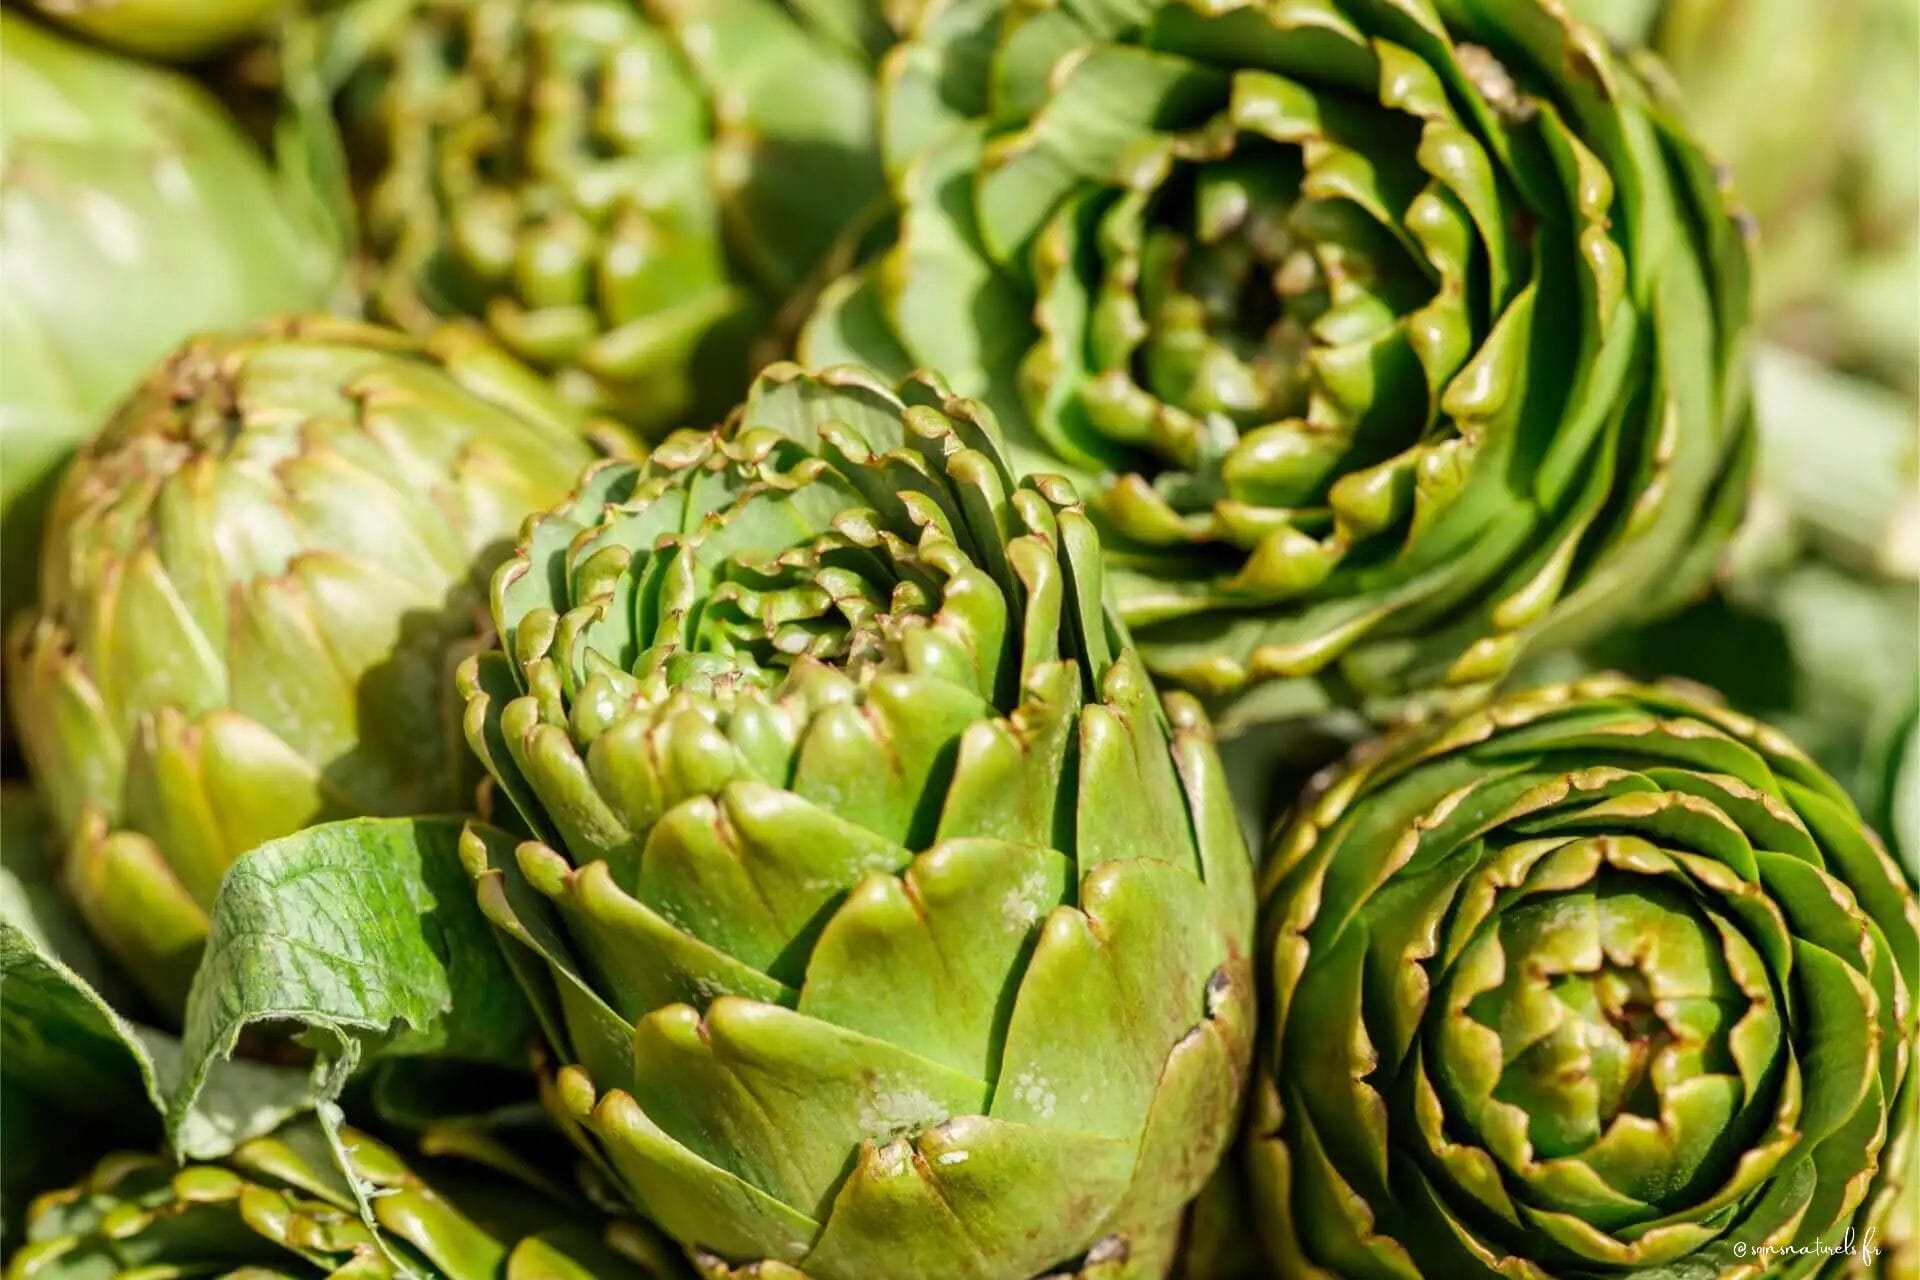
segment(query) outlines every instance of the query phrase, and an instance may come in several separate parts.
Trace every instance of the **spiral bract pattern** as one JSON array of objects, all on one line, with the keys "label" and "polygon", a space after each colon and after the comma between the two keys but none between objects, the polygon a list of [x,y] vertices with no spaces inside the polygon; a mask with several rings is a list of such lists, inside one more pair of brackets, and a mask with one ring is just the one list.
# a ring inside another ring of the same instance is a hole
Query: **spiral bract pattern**
[{"label": "spiral bract pattern", "polygon": [[1275,839],[1264,879],[1262,957],[1272,984],[1249,1140],[1263,1231],[1280,1273],[1291,1276],[1803,1276],[1869,1261],[1911,1198],[1917,948],[1915,892],[1838,787],[1779,734],[1684,691],[1602,678],[1510,696],[1467,718],[1382,738],[1316,784]]},{"label": "spiral bract pattern", "polygon": [[901,211],[894,245],[830,290],[803,337],[802,358],[936,368],[998,411],[1021,466],[1069,474],[1102,528],[1116,600],[1153,672],[1262,720],[1492,684],[1523,652],[1680,602],[1703,581],[1740,505],[1750,439],[1746,386],[1747,249],[1713,171],[1654,92],[1551,0],[1175,0],[1171,3],[1031,6],[960,0],[933,8],[886,64],[882,101],[888,164]]},{"label": "spiral bract pattern", "polygon": [[889,385],[860,370],[774,367],[722,430],[670,437],[642,464],[594,469],[571,501],[531,525],[520,554],[495,576],[494,609],[504,650],[467,666],[468,736],[539,836],[503,866],[469,842],[483,906],[513,938],[567,1062],[556,1089],[566,1114],[591,1133],[641,1210],[718,1269],[756,1265],[819,1279],[1034,1276],[1080,1262],[1095,1276],[1160,1276],[1172,1256],[1181,1214],[1227,1146],[1250,1048],[1250,868],[1205,719],[1190,698],[1158,699],[1135,652],[1102,607],[1099,542],[1068,488],[1052,478],[1015,482],[985,411],[924,376]]}]

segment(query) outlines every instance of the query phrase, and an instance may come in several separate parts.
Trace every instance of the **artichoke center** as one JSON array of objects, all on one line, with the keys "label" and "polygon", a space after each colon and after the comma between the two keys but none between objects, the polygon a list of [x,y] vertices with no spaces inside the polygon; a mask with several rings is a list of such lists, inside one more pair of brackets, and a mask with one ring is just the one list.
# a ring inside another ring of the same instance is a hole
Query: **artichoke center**
[{"label": "artichoke center", "polygon": [[[942,614],[953,577],[977,595],[985,579],[948,537],[911,542],[881,530],[868,503],[886,505],[904,527],[921,518],[938,527],[939,513],[915,499],[894,509],[893,491],[863,492],[836,472],[797,465],[787,453],[735,460],[734,469],[696,493],[690,511],[616,490],[597,496],[622,504],[631,517],[575,548],[576,568],[588,606],[576,610],[565,624],[563,644],[583,684],[597,671],[617,683],[616,668],[641,681],[636,691],[649,699],[686,691],[719,704],[769,694],[803,666],[822,663],[856,685],[877,674],[914,668],[972,684],[981,674],[971,652],[927,631]],[[689,433],[686,441],[663,444],[661,452],[708,448],[709,438]],[[724,510],[701,510],[716,495],[732,501]],[[606,720],[597,713],[575,729]],[[621,537],[632,539],[638,551],[620,546]],[[860,445],[843,437],[841,446],[858,451]]]},{"label": "artichoke center", "polygon": [[[1484,927],[1455,967],[1449,1031],[1443,1038],[1444,1077],[1460,1087],[1458,1112],[1479,1130],[1522,1124],[1534,1159],[1589,1155],[1651,1130],[1687,1129],[1702,1121],[1698,1134],[1718,1133],[1726,1121],[1697,1115],[1704,1078],[1740,1078],[1729,1041],[1748,1010],[1771,1001],[1769,992],[1744,990],[1729,963],[1729,949],[1744,950],[1726,922],[1711,917],[1689,892],[1650,877],[1607,869],[1577,890],[1522,895]],[[1715,1164],[1693,1149],[1684,1182]]]},{"label": "artichoke center", "polygon": [[[1173,511],[1198,514],[1224,502],[1238,510],[1288,510],[1287,527],[1325,531],[1340,477],[1394,457],[1419,440],[1429,414],[1427,382],[1412,342],[1416,313],[1434,302],[1441,283],[1409,237],[1383,224],[1362,195],[1324,172],[1323,143],[1281,142],[1219,118],[1167,142],[1100,211],[1100,278],[1090,322],[1090,354],[1099,371],[1081,393],[1088,420],[1114,450],[1114,466],[1143,476]],[[1213,531],[1249,548],[1275,525],[1264,517]],[[1379,120],[1393,147],[1411,155],[1417,139],[1399,119]],[[1396,173],[1395,202],[1418,185]]]},{"label": "artichoke center", "polygon": [[1221,414],[1242,428],[1307,412],[1314,324],[1328,306],[1325,275],[1312,243],[1291,221],[1298,200],[1299,167],[1287,150],[1260,148],[1271,153],[1185,172],[1161,197],[1165,220],[1148,233],[1141,263],[1141,299],[1149,336],[1139,358],[1144,386],[1160,400],[1195,415]]},{"label": "artichoke center", "polygon": [[[1590,1065],[1575,1069],[1572,1079],[1578,1082],[1583,1071],[1598,1088],[1596,1112],[1603,1125],[1625,1111],[1658,1122],[1660,1105],[1649,1076],[1652,1061],[1676,1039],[1675,1029],[1668,1025],[1652,992],[1649,976],[1639,968],[1604,962],[1596,972],[1561,976],[1552,980],[1549,988],[1553,998],[1574,1014],[1571,1031],[1577,1043],[1595,1050],[1599,1070]],[[1514,1091],[1525,1096],[1525,1088]]]}]

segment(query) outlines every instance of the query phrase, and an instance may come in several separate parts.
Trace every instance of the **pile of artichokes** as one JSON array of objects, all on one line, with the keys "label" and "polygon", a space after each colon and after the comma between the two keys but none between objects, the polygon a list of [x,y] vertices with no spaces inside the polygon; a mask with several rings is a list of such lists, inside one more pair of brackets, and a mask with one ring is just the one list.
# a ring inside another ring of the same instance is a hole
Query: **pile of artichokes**
[{"label": "pile of artichokes", "polygon": [[[1919,258],[1909,123],[1920,38],[1892,0],[1621,0],[28,0],[0,15],[0,694],[0,1244],[7,1280],[324,1277],[340,1280],[1327,1280],[1920,1277],[1920,354],[1893,298]],[[1809,53],[1784,80],[1768,70],[1784,41]]]}]

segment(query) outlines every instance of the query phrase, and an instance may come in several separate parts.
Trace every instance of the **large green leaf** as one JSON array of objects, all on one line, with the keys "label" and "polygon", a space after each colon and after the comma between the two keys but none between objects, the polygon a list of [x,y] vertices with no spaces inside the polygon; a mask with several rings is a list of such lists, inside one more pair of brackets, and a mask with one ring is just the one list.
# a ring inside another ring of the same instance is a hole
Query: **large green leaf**
[{"label": "large green leaf", "polygon": [[[523,1064],[533,1028],[525,1005],[466,881],[457,853],[464,822],[458,817],[348,821],[318,826],[257,848],[229,871],[215,910],[206,953],[188,1003],[181,1078],[168,1103],[168,1131],[177,1141],[200,1099],[217,1087],[210,1073],[230,1055],[250,1026],[281,1037],[296,1031],[315,1054],[314,1079],[320,1096],[331,1101],[360,1063],[377,1056],[434,1056]],[[513,843],[505,833],[477,827],[474,838],[503,848]]]}]

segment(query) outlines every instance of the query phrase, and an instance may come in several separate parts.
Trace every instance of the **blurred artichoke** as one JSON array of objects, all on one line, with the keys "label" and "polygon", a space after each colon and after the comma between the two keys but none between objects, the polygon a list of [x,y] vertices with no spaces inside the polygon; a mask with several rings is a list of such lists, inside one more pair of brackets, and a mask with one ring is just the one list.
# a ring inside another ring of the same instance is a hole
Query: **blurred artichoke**
[{"label": "blurred artichoke", "polygon": [[330,20],[323,79],[346,78],[337,100],[362,205],[369,296],[377,314],[416,330],[449,313],[478,316],[508,348],[553,378],[567,397],[654,433],[692,421],[714,422],[746,387],[758,344],[772,339],[775,311],[807,282],[836,238],[882,195],[865,50],[881,29],[865,0],[788,6],[780,0],[467,0],[360,0]]},{"label": "blurred artichoke", "polygon": [[79,45],[10,12],[0,12],[0,274],[7,284],[0,297],[0,609],[9,614],[30,599],[39,524],[59,466],[156,359],[195,331],[246,323],[268,313],[319,305],[338,270],[338,252],[317,209],[275,175],[208,94],[183,77]]},{"label": "blurred artichoke", "polygon": [[1911,1142],[1917,948],[1915,895],[1838,786],[1777,732],[1685,691],[1601,678],[1512,696],[1460,722],[1417,727],[1375,742],[1309,792],[1275,841],[1263,881],[1262,962],[1270,965],[1271,1000],[1252,1106],[1251,1165],[1272,1259],[1285,1276],[1801,1276],[1835,1262],[1821,1247],[1871,1244],[1912,1191],[1894,1177]]},{"label": "blurred artichoke", "polygon": [[1670,68],[1702,137],[1732,168],[1741,200],[1758,218],[1763,242],[1755,277],[1757,310],[1775,335],[1822,359],[1876,375],[1912,393],[1920,380],[1920,148],[1920,96],[1913,87],[1920,62],[1920,7],[1908,0],[1575,0],[1574,7],[1627,45],[1649,45]]},{"label": "blurred artichoke", "polygon": [[509,937],[567,1067],[556,1084],[561,1114],[590,1134],[639,1209],[696,1252],[710,1274],[848,1280],[1028,1277],[1078,1262],[1108,1280],[1165,1274],[1183,1210],[1219,1161],[1237,1112],[1251,1035],[1249,863],[1204,715],[1182,694],[1160,703],[1124,634],[1102,610],[1099,542],[1057,479],[1014,481],[986,411],[921,375],[892,388],[855,368],[810,375],[774,366],[723,431],[674,435],[643,465],[595,469],[572,500],[536,523],[493,585],[502,647],[465,668],[468,737],[540,838],[490,866],[480,840],[467,848],[484,907]]},{"label": "blurred artichoke", "polygon": [[1024,468],[1067,471],[1100,523],[1117,603],[1153,673],[1211,696],[1244,696],[1233,721],[1276,719],[1449,687],[1475,691],[1506,674],[1524,647],[1566,641],[1682,601],[1701,584],[1738,510],[1749,440],[1745,362],[1747,249],[1706,162],[1650,89],[1547,0],[1323,0],[1047,7],[960,0],[935,9],[887,63],[882,92],[886,156],[902,211],[894,247],[829,291],[800,344],[807,362],[860,359],[887,371],[925,364],[994,407]]},{"label": "blurred artichoke", "polygon": [[470,333],[451,329],[424,341],[355,323],[314,318],[273,322],[236,335],[195,339],[168,357],[74,461],[49,513],[37,615],[19,619],[8,640],[8,678],[20,741],[50,819],[67,840],[67,883],[92,928],[164,1011],[179,1013],[224,870],[250,847],[329,817],[467,811],[475,769],[461,746],[450,674],[484,620],[483,587],[524,514],[556,500],[592,454],[578,421],[537,378]]},{"label": "blurred artichoke", "polygon": [[290,0],[27,0],[32,7],[45,16],[102,43],[148,58],[182,61],[203,57],[263,27],[275,12],[289,7]]},{"label": "blurred artichoke", "polygon": [[319,1126],[307,1121],[277,1135],[244,1143],[227,1162],[179,1167],[163,1157],[127,1152],[106,1157],[81,1183],[40,1197],[31,1209],[30,1243],[14,1253],[6,1272],[7,1280],[145,1280],[162,1276],[295,1277],[372,1280],[411,1275],[454,1280],[653,1280],[667,1277],[619,1255],[591,1214],[462,1172],[424,1179],[394,1150],[352,1129],[341,1134],[347,1164],[366,1190],[381,1235],[367,1228]]}]

